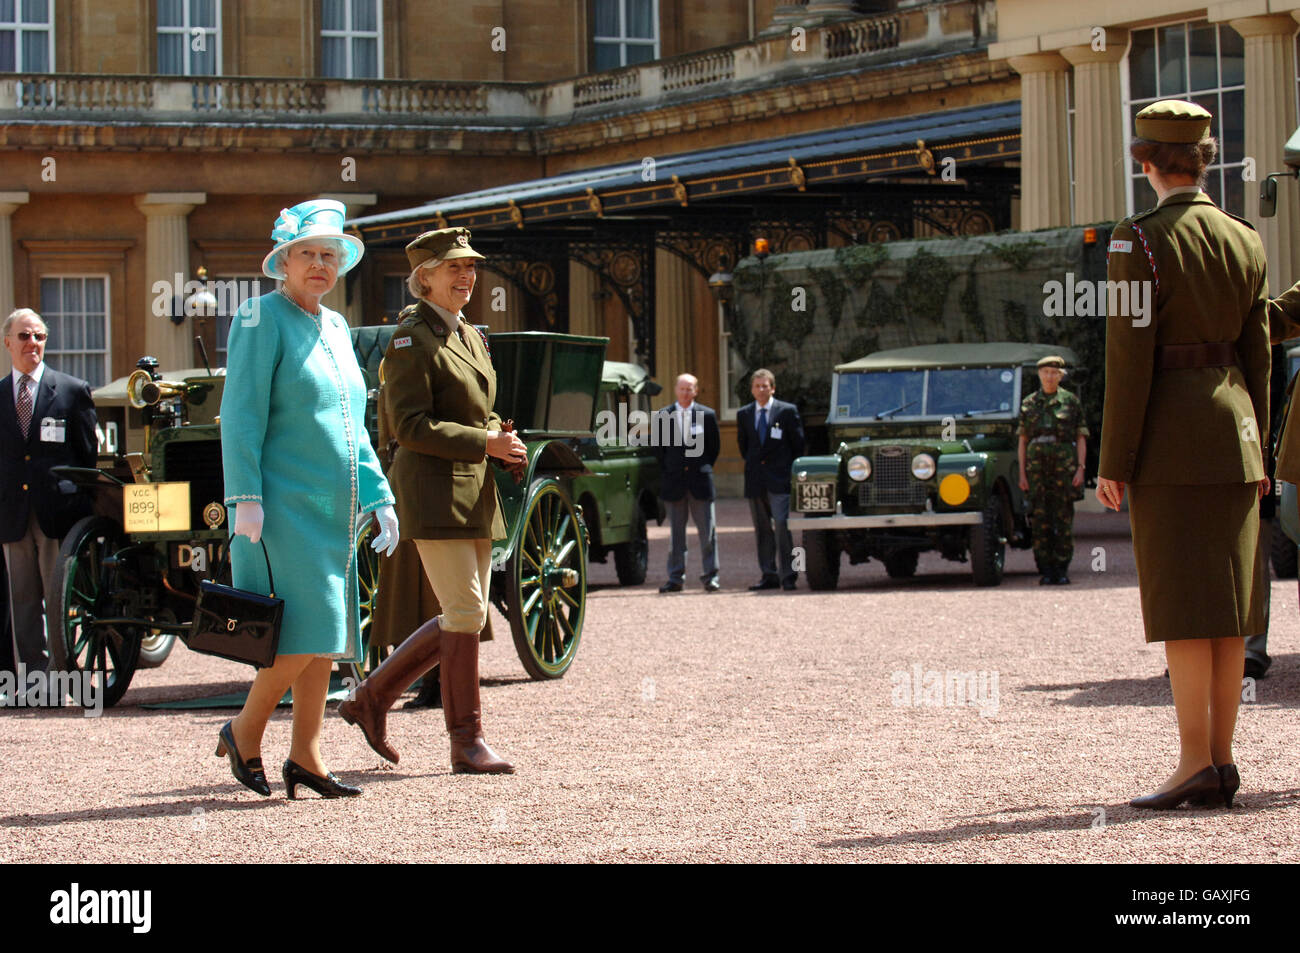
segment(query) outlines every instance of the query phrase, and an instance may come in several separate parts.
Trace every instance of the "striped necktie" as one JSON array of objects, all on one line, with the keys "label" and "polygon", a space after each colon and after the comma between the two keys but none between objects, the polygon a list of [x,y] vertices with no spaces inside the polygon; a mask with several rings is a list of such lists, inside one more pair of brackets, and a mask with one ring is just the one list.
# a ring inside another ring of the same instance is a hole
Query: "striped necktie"
[{"label": "striped necktie", "polygon": [[20,379],[19,391],[16,408],[18,421],[24,440],[28,438],[33,409],[31,389],[32,378],[24,373]]}]

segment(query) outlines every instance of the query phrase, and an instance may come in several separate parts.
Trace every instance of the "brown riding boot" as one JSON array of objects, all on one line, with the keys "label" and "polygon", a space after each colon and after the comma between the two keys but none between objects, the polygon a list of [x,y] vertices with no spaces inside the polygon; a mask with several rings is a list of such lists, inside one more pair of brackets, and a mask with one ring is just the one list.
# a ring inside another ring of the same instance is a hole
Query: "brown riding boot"
[{"label": "brown riding boot", "polygon": [[514,773],[514,766],[497,756],[487,745],[482,734],[478,664],[478,633],[446,633],[443,643],[440,676],[445,718],[450,738],[452,773]]},{"label": "brown riding boot", "polygon": [[339,713],[346,723],[360,726],[370,747],[383,758],[397,764],[400,756],[386,741],[386,715],[401,694],[419,677],[438,665],[443,641],[436,617],[420,626],[355,689],[353,697],[340,703]]}]

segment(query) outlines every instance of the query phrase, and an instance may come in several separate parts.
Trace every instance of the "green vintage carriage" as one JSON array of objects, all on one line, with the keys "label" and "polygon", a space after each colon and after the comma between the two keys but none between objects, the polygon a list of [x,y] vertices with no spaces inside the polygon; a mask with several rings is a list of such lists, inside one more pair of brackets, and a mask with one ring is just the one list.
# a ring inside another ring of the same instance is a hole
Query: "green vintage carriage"
[{"label": "green vintage carriage", "polygon": [[[119,701],[139,664],[161,664],[175,638],[187,634],[199,583],[217,562],[228,536],[222,479],[219,410],[225,375],[198,368],[162,376],[147,357],[131,377],[95,391],[102,436],[98,469],[63,468],[61,475],[90,490],[96,512],[77,523],[64,540],[50,613],[52,663],[64,670],[88,670],[102,678],[105,705]],[[599,519],[598,544],[605,552],[644,549],[645,515],[657,515],[657,463],[644,453],[605,468],[591,448],[602,383],[606,338],[520,332],[489,337],[500,382],[497,410],[514,423],[528,447],[528,466],[521,483],[494,466],[508,527],[506,539],[494,541],[492,600],[507,617],[520,659],[532,678],[559,678],[569,669],[580,643],[585,611],[590,534],[583,509]],[[366,542],[372,530],[369,519],[357,531],[365,662],[344,668],[355,679],[379,656],[368,648],[368,622],[378,591],[378,559]],[[378,362],[393,331],[392,326],[354,329],[356,354],[371,385],[377,382]],[[572,494],[581,488],[583,505]]]}]

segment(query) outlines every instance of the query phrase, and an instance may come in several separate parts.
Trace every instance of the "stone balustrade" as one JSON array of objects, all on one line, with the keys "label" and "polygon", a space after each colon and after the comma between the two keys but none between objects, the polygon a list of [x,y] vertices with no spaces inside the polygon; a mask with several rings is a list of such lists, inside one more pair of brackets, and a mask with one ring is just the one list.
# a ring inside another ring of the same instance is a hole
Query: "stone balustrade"
[{"label": "stone balustrade", "polygon": [[347,117],[349,121],[404,125],[452,124],[468,119],[528,126],[580,121],[587,115],[637,112],[657,106],[665,99],[706,98],[724,94],[736,83],[775,82],[793,74],[801,77],[866,67],[893,56],[974,48],[989,41],[982,29],[994,0],[937,0],[891,13],[829,23],[804,30],[797,43],[784,32],[734,45],[550,83],[450,82],[300,78],[58,74],[12,74],[0,77],[0,119],[38,121],[43,117],[148,123],[151,119],[175,121],[180,114],[266,125],[315,117]]}]

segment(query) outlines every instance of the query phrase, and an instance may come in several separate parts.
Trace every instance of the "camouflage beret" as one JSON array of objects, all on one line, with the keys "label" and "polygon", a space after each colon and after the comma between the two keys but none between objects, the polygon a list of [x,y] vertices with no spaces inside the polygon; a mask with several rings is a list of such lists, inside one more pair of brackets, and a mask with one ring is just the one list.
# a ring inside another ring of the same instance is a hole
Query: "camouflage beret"
[{"label": "camouflage beret", "polygon": [[405,249],[409,264],[413,270],[421,265],[461,258],[471,258],[484,259],[484,256],[472,249],[469,243],[470,231],[462,227],[454,227],[425,232],[408,244]]},{"label": "camouflage beret", "polygon": [[1182,100],[1163,100],[1146,106],[1138,113],[1135,122],[1135,130],[1138,138],[1157,143],[1195,143],[1209,135],[1212,114],[1195,103]]}]

